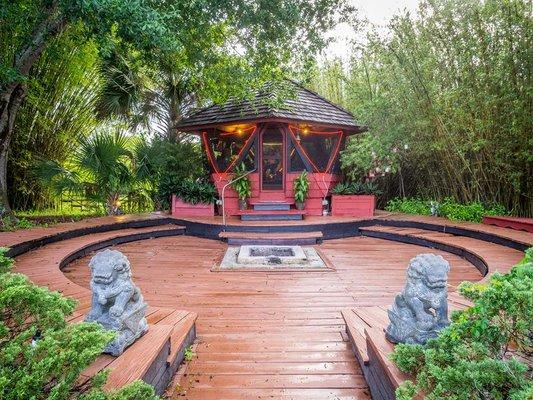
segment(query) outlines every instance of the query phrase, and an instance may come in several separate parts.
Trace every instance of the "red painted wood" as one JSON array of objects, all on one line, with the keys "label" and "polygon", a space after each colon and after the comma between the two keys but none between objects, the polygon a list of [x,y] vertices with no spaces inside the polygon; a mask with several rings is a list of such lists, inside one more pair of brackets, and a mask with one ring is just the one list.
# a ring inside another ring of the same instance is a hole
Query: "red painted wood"
[{"label": "red painted wood", "polygon": [[483,223],[489,225],[495,225],[501,227],[533,233],[533,218],[504,217],[502,216],[484,216],[483,219]]},{"label": "red painted wood", "polygon": [[183,202],[181,199],[173,195],[172,198],[172,205],[171,212],[173,216],[214,216],[214,204],[201,204],[203,203],[193,205],[193,204]]},{"label": "red painted wood", "polygon": [[372,217],[375,209],[375,195],[332,195],[332,216],[368,217]]},{"label": "red painted wood", "polygon": [[[339,174],[309,173],[308,178],[310,184],[310,188],[306,202],[305,209],[308,215],[322,215],[322,201],[325,196],[329,195],[330,191],[341,178]],[[252,195],[249,201],[251,204],[261,202],[276,201],[294,204],[293,183],[294,179],[301,175],[298,173],[286,173],[286,187],[284,191],[264,191],[260,190],[260,173],[253,173],[249,175],[252,186]],[[239,211],[237,201],[237,194],[231,187],[227,187],[225,193],[225,207],[227,215],[238,215]],[[232,178],[234,174],[228,173],[214,173],[210,176],[221,197],[223,188]]]}]

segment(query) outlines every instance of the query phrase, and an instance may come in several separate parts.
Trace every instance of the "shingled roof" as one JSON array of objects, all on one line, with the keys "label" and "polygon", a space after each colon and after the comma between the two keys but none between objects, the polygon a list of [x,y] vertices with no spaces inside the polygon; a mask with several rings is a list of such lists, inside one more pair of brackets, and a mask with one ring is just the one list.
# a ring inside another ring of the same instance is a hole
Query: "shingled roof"
[{"label": "shingled roof", "polygon": [[351,113],[327,100],[316,93],[307,89],[293,81],[286,81],[294,86],[295,92],[294,99],[286,99],[282,107],[274,108],[268,101],[272,94],[269,90],[258,90],[254,98],[250,100],[238,101],[232,100],[220,105],[213,105],[195,112],[183,120],[177,125],[178,129],[186,131],[197,128],[234,123],[242,123],[256,121],[263,121],[271,119],[287,121],[314,123],[322,125],[342,127],[355,132],[360,132],[366,130],[365,126],[358,124]]}]

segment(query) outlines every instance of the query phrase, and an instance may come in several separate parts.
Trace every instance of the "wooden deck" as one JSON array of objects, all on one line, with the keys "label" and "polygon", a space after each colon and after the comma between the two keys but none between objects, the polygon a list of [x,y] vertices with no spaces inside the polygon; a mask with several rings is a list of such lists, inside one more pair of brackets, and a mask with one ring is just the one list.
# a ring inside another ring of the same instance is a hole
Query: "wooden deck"
[{"label": "wooden deck", "polygon": [[[130,259],[134,267],[134,279],[140,286],[147,302],[153,306],[182,308],[198,313],[196,358],[188,366],[180,382],[181,389],[175,393],[175,398],[198,399],[242,399],[265,398],[322,399],[368,399],[367,387],[344,334],[345,330],[340,310],[354,306],[388,305],[403,284],[405,269],[410,258],[427,249],[370,238],[353,238],[325,242],[320,248],[333,263],[336,270],[310,274],[303,272],[278,273],[270,272],[212,273],[209,268],[225,249],[224,243],[183,236],[174,238],[164,238],[118,246]],[[482,278],[478,271],[459,257],[441,253],[453,264],[449,282],[454,285],[465,279],[476,280]],[[65,270],[67,278],[86,286],[89,279],[88,258],[78,260]]]},{"label": "wooden deck", "polygon": [[[333,269],[310,273],[301,271],[279,272],[212,272],[211,268],[228,246],[221,241],[182,235],[118,244],[116,248],[124,252],[132,262],[133,278],[151,307],[186,310],[198,314],[196,325],[198,339],[195,346],[196,357],[179,372],[171,396],[176,399],[369,399],[368,387],[351,349],[341,311],[346,308],[363,307],[388,307],[404,284],[406,268],[411,258],[420,253],[429,252],[443,255],[452,265],[449,279],[452,308],[465,304],[453,289],[463,280],[479,281],[484,277],[472,264],[459,256],[445,251],[372,237],[360,236],[326,241],[317,247],[331,262]],[[27,274],[33,281],[77,298],[80,302],[74,318],[80,319],[89,307],[89,254],[72,262],[61,271],[59,267],[64,257],[80,248],[134,233],[147,233],[176,228],[163,226],[125,229],[75,237],[41,247],[17,257],[16,271]],[[429,237],[434,241],[466,247],[485,261],[490,269],[507,270],[523,256],[520,251],[497,244],[435,232],[400,229],[397,234]],[[65,227],[54,226],[38,233],[26,231],[0,235],[0,240],[8,238],[8,244],[72,228],[71,224]],[[519,236],[507,229],[481,226],[501,235],[512,237],[527,243],[533,243],[529,236]]]}]

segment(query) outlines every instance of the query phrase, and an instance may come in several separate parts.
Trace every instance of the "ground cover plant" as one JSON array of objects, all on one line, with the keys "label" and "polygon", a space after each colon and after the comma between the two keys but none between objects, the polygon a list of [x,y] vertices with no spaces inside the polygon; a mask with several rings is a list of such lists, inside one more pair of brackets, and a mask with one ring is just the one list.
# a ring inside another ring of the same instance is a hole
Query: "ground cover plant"
[{"label": "ground cover plant", "polygon": [[10,272],[13,260],[5,256],[7,248],[0,248],[0,398],[7,400],[32,399],[39,400],[68,400],[72,399],[87,400],[157,400],[152,387],[140,381],[127,386],[115,392],[107,393],[103,391],[102,387],[106,380],[106,372],[96,375],[92,381],[80,386],[77,381],[82,371],[101,354],[104,347],[113,338],[113,333],[106,332],[97,323],[85,323],[67,324],[64,319],[75,310],[75,301],[64,297],[59,293],[32,284],[24,275]]},{"label": "ground cover plant", "polygon": [[388,211],[405,213],[410,214],[429,215],[433,215],[445,217],[451,220],[456,220],[476,222],[481,222],[484,215],[508,215],[508,213],[502,205],[495,205],[489,206],[485,205],[480,202],[473,202],[466,204],[461,204],[455,201],[451,198],[446,198],[441,202],[430,200],[424,200],[417,198],[396,198],[389,200],[385,208]]},{"label": "ground cover plant", "polygon": [[533,352],[531,332],[533,331],[533,247],[526,251],[525,259],[506,274],[493,273],[486,284],[463,282],[459,287],[459,292],[474,303],[471,307],[453,313],[450,326],[440,332],[438,338],[431,340],[424,346],[418,345],[398,344],[391,358],[401,371],[411,374],[416,378],[415,382],[407,381],[396,390],[398,400],[412,399],[417,392],[422,391],[427,400],[447,399],[464,400],[470,399],[521,400],[533,398],[533,371],[520,358],[520,354],[530,356]]}]

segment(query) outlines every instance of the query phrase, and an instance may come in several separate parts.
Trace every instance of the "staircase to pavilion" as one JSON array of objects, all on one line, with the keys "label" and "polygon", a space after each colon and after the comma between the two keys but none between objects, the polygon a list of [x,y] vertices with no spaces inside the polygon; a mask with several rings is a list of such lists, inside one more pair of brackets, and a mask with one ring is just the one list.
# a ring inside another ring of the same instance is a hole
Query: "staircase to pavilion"
[{"label": "staircase to pavilion", "polygon": [[238,214],[242,221],[295,221],[302,220],[306,212],[303,210],[297,210],[292,203],[279,201],[271,201],[267,202],[263,201],[251,202],[253,209],[239,211]]}]

